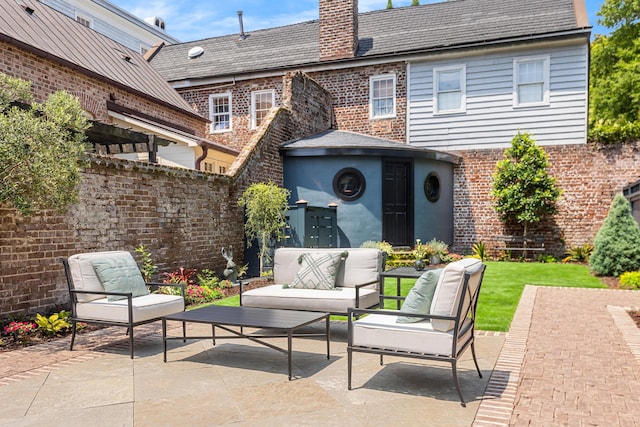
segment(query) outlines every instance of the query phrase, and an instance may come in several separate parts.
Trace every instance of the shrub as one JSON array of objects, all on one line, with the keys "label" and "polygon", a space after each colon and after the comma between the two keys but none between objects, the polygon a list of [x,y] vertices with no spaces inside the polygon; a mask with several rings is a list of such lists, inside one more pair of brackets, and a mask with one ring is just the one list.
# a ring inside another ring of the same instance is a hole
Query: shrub
[{"label": "shrub", "polygon": [[201,286],[206,286],[211,288],[215,288],[219,286],[220,280],[212,270],[208,269],[203,269],[200,273],[196,274],[198,284]]},{"label": "shrub", "polygon": [[152,277],[157,271],[157,266],[153,263],[152,258],[150,253],[145,246],[142,244],[135,248],[134,249],[135,252],[140,254],[141,258],[142,266],[140,270],[144,278],[145,282],[150,282]]},{"label": "shrub", "polygon": [[582,244],[584,245],[574,247],[570,247],[567,251],[562,261],[565,262],[588,262],[594,248],[592,244]]},{"label": "shrub", "polygon": [[38,326],[38,329],[44,334],[48,336],[53,336],[72,326],[67,320],[69,316],[69,312],[63,310],[59,313],[55,313],[48,317],[42,315],[38,313],[36,316],[35,321]]},{"label": "shrub", "polygon": [[363,248],[375,248],[380,250],[386,253],[388,260],[393,256],[393,248],[391,244],[387,242],[383,241],[373,241],[369,240],[362,243],[360,247]]},{"label": "shrub", "polygon": [[623,273],[640,269],[640,229],[632,215],[629,203],[622,194],[616,194],[608,214],[594,239],[594,249],[589,259],[589,265],[596,274],[606,276],[618,276]]},{"label": "shrub", "polygon": [[476,258],[481,259],[479,260],[484,261],[489,258],[488,257],[488,251],[486,246],[482,241],[478,241],[472,246],[473,257]]},{"label": "shrub", "polygon": [[626,272],[620,275],[619,282],[619,289],[640,289],[640,271],[634,271],[632,272]]},{"label": "shrub", "polygon": [[541,263],[553,263],[557,262],[557,260],[554,256],[547,254],[539,254],[537,257],[537,261]]}]

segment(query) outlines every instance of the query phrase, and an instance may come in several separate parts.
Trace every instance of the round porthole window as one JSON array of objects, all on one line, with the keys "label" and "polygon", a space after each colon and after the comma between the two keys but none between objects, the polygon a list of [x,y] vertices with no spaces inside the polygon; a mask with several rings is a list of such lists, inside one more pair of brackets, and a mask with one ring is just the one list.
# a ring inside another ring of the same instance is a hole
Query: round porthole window
[{"label": "round porthole window", "polygon": [[337,172],[333,180],[333,188],[336,195],[341,199],[347,201],[352,201],[361,197],[365,190],[366,183],[363,174],[358,170],[354,168],[344,168]]},{"label": "round porthole window", "polygon": [[424,187],[424,192],[427,199],[431,202],[435,202],[439,200],[441,189],[439,176],[436,173],[432,172],[425,178]]}]

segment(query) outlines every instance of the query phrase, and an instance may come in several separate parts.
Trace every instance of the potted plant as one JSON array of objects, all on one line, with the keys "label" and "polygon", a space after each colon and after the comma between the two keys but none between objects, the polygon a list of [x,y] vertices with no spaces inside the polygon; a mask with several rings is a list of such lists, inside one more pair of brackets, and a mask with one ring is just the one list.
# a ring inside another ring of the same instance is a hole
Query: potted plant
[{"label": "potted plant", "polygon": [[288,198],[290,194],[289,190],[279,187],[272,182],[265,183],[261,182],[250,185],[244,192],[238,201],[239,205],[245,208],[245,223],[244,227],[247,239],[247,245],[251,247],[253,239],[257,239],[260,247],[259,254],[259,259],[260,273],[264,272],[264,261],[269,249],[269,245],[274,237],[278,242],[283,236],[283,229],[285,225],[285,215],[288,208]]},{"label": "potted plant", "polygon": [[442,262],[442,258],[447,254],[448,248],[447,244],[434,238],[430,241],[425,244],[426,249],[425,251],[428,256],[429,262],[431,264],[439,264]]}]

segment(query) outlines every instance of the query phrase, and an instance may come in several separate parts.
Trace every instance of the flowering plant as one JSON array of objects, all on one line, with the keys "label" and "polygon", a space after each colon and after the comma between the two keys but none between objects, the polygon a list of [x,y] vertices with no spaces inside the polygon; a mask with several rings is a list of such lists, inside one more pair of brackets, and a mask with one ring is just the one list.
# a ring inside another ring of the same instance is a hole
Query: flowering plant
[{"label": "flowering plant", "polygon": [[189,285],[186,287],[185,298],[189,304],[199,304],[212,301],[222,296],[221,292],[217,289],[213,289],[207,286],[193,285]]},{"label": "flowering plant", "polygon": [[432,254],[429,247],[425,244],[421,242],[421,239],[416,239],[416,245],[415,245],[413,250],[413,254],[416,260],[423,260],[421,259],[429,258]]},{"label": "flowering plant", "polygon": [[12,335],[16,341],[28,341],[29,337],[36,329],[36,325],[31,322],[19,322],[13,321],[3,328],[5,335]]}]

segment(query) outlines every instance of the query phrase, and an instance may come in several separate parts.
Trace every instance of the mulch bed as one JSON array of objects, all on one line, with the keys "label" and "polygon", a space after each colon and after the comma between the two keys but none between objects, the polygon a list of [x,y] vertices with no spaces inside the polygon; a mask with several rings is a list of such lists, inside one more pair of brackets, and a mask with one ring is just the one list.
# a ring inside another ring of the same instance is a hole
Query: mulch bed
[{"label": "mulch bed", "polygon": [[[12,337],[5,336],[1,337],[3,342],[0,346],[0,353],[6,352],[46,343],[64,338],[72,334],[70,329],[54,336],[47,336],[41,333],[37,332],[30,336],[28,342],[15,342]],[[243,286],[243,290],[248,290],[268,285],[270,282],[265,279],[255,279],[246,282]],[[89,332],[104,328],[105,326],[94,324],[87,324],[76,333],[80,334]],[[239,286],[233,286],[233,287],[225,290],[225,297],[236,296],[239,292]]]}]

